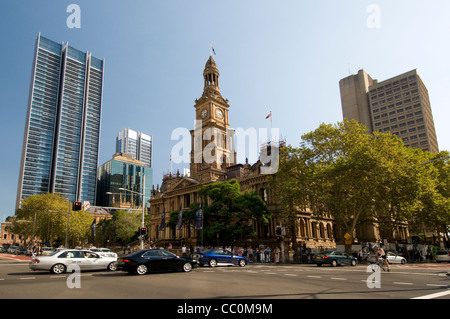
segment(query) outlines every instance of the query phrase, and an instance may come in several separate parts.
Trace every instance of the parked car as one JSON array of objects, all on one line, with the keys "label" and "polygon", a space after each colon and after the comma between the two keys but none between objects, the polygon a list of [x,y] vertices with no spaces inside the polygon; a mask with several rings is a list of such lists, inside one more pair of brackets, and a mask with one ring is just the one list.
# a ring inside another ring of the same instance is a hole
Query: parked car
[{"label": "parked car", "polygon": [[109,257],[113,257],[117,258],[118,257],[117,253],[113,252],[111,249],[105,248],[90,248],[89,250],[94,252],[102,256]]},{"label": "parked car", "polygon": [[387,252],[387,259],[389,263],[390,264],[397,263],[404,264],[406,263],[406,259],[403,257],[393,252]]},{"label": "parked car", "polygon": [[312,260],[317,266],[321,266],[324,264],[329,264],[334,267],[338,266],[339,265],[349,264],[353,266],[357,265],[357,258],[354,257],[347,254],[343,252],[335,251],[325,251],[327,252],[320,253],[312,256]]},{"label": "parked car", "polygon": [[15,255],[23,255],[21,254],[25,255],[27,250],[25,247],[19,246],[21,247],[17,247],[17,248],[14,252]]},{"label": "parked car", "polygon": [[248,264],[247,258],[233,254],[227,250],[220,248],[208,250],[198,253],[199,257],[199,264],[203,266],[204,265],[208,265],[211,267],[215,267],[221,265],[238,265],[242,267]]},{"label": "parked car", "polygon": [[14,245],[12,246],[10,246],[7,251],[7,253],[12,254],[14,254],[16,249],[19,247]]},{"label": "parked car", "polygon": [[161,249],[149,249],[147,250],[141,250],[121,258],[118,258],[117,268],[132,274],[144,275],[151,271],[174,271],[181,270],[185,272],[189,272],[199,265],[195,259],[177,256],[171,252]]},{"label": "parked car", "polygon": [[440,250],[436,252],[436,261],[437,263],[444,262],[450,262],[450,250]]},{"label": "parked car", "polygon": [[111,257],[104,257],[88,250],[78,250],[72,249],[70,250],[62,250],[56,251],[47,256],[38,256],[33,258],[29,264],[29,268],[33,270],[45,270],[57,274],[66,272],[69,265],[76,265],[80,267],[80,270],[86,270],[103,269],[113,271],[117,270],[117,258]]},{"label": "parked car", "polygon": [[55,249],[51,247],[43,247],[42,250],[42,256],[47,256],[51,254],[55,251]]},{"label": "parked car", "polygon": [[7,253],[8,251],[9,246],[10,248],[9,244],[3,244],[0,249],[0,253]]}]

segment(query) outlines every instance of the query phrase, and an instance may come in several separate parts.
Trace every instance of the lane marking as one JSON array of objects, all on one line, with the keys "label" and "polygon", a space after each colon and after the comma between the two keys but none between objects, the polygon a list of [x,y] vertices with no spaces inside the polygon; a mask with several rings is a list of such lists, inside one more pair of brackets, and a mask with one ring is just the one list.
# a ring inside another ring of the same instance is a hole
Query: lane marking
[{"label": "lane marking", "polygon": [[441,297],[448,295],[450,295],[450,289],[448,289],[448,290],[432,294],[416,297],[410,299],[431,299]]},{"label": "lane marking", "polygon": [[413,283],[399,282],[393,282],[393,284],[406,285],[413,285]]},{"label": "lane marking", "polygon": [[345,278],[341,278],[333,277],[330,279],[337,280],[348,280]]}]

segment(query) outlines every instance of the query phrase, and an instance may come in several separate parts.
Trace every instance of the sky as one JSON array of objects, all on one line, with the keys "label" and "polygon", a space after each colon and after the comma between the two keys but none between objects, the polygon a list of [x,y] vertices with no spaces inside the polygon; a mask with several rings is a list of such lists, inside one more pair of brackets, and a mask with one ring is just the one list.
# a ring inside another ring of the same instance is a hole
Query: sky
[{"label": "sky", "polygon": [[[177,128],[194,129],[194,103],[203,93],[203,70],[214,46],[213,57],[220,71],[220,89],[223,97],[229,100],[229,121],[232,128],[268,130],[271,122],[265,117],[272,111],[272,124],[289,145],[298,146],[302,135],[316,129],[321,123],[335,123],[343,120],[338,81],[363,69],[373,78],[380,81],[416,69],[428,89],[440,150],[450,150],[450,74],[449,70],[450,44],[450,1],[446,0],[323,0],[317,1],[219,0],[129,0],[99,0],[93,1],[71,0],[1,0],[0,5],[0,28],[2,32],[2,49],[0,53],[0,125],[3,154],[0,158],[0,222],[14,213],[32,64],[37,33],[56,42],[67,42],[71,46],[105,61],[99,165],[111,159],[115,151],[115,139],[120,129],[129,128],[153,136],[153,185],[161,185],[162,177],[171,170],[170,155],[180,138],[171,138]],[[70,27],[67,21],[75,12],[67,9],[72,3],[79,6],[79,27]],[[254,153],[247,149],[238,154],[238,160],[248,156],[250,163],[255,162]],[[189,167],[188,163],[172,163],[172,171]]]}]

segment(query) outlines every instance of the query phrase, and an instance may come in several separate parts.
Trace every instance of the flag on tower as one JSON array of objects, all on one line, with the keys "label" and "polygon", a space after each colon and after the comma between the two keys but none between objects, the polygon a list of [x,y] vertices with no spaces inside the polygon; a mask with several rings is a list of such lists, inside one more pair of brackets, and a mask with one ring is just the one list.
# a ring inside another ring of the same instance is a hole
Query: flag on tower
[{"label": "flag on tower", "polygon": [[272,116],[271,112],[266,116],[266,120],[267,119]]}]

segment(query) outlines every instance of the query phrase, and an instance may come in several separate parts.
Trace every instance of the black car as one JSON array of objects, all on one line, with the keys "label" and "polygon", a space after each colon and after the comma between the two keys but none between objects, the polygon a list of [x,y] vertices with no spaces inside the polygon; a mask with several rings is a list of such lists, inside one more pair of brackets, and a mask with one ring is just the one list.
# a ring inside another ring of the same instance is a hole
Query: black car
[{"label": "black car", "polygon": [[327,252],[320,253],[316,255],[312,256],[312,260],[317,266],[321,266],[324,264],[329,264],[334,267],[338,265],[346,264],[350,264],[352,266],[356,266],[357,262],[356,258],[345,253],[337,251],[325,251]]},{"label": "black car", "polygon": [[181,270],[185,272],[189,272],[194,268],[198,266],[198,264],[196,260],[190,258],[180,257],[168,251],[160,249],[150,249],[146,250],[141,250],[126,256],[118,258],[117,268],[132,274],[143,275],[151,271],[174,271]]}]

